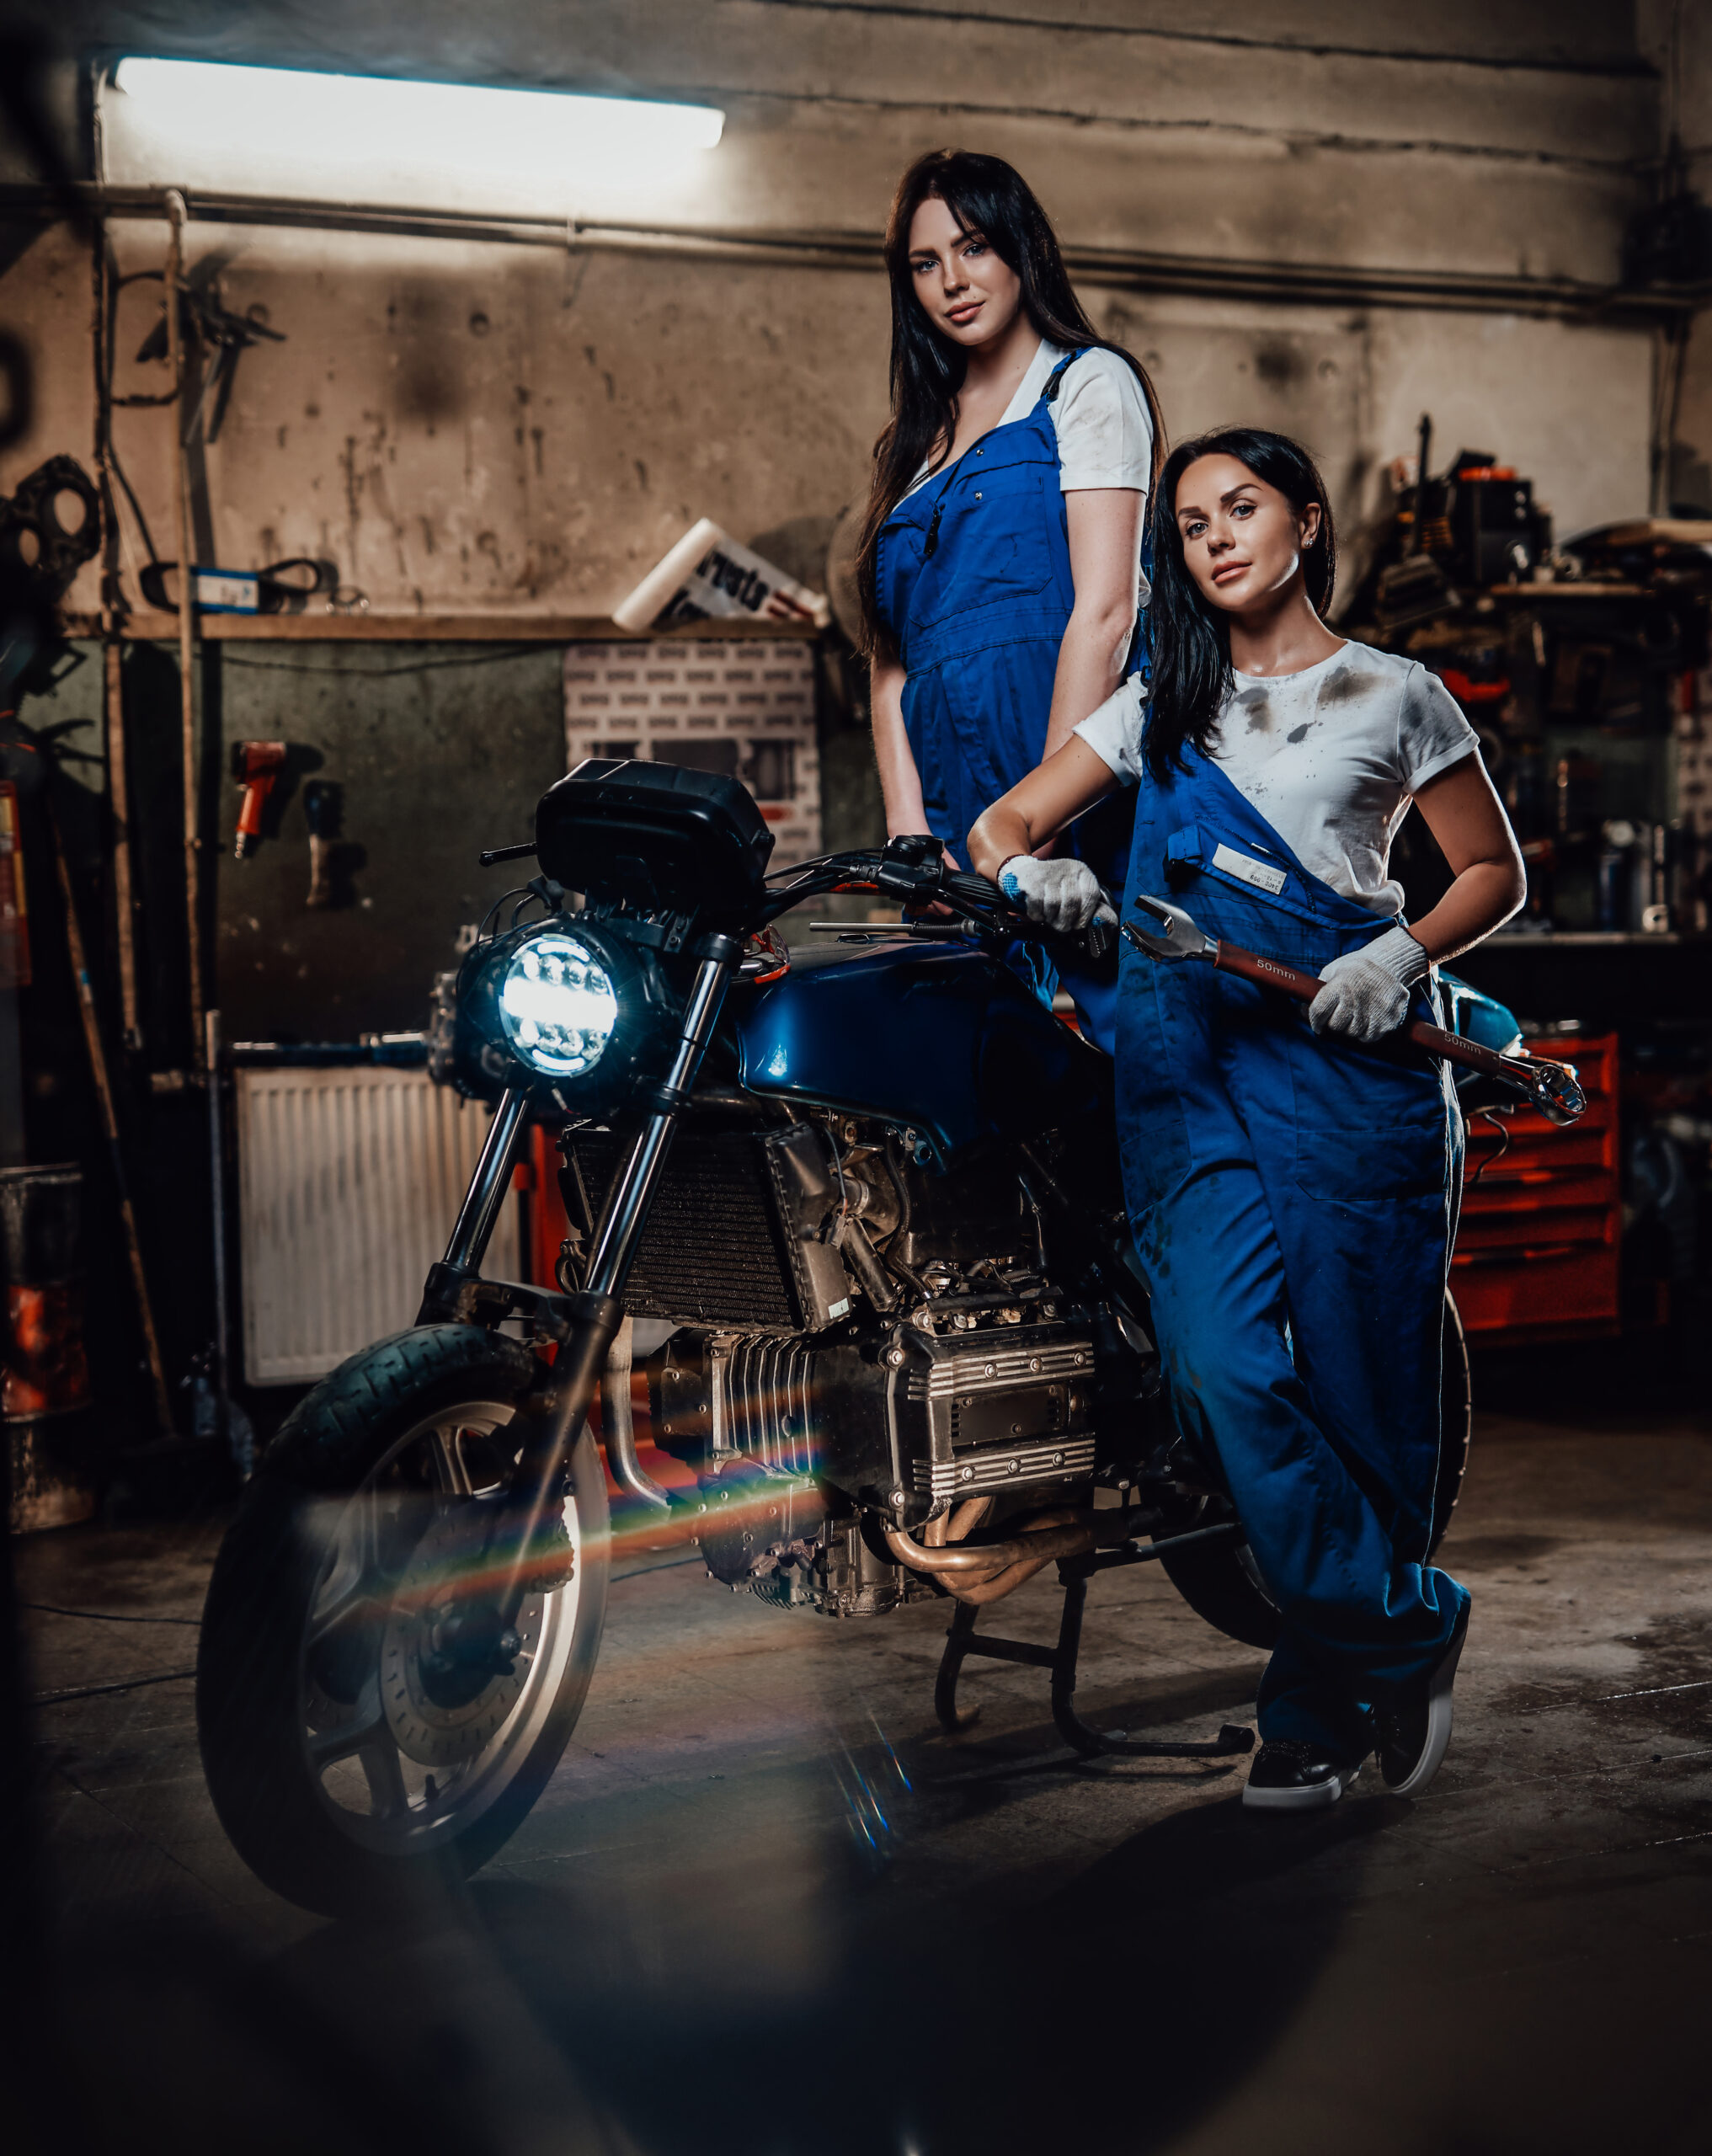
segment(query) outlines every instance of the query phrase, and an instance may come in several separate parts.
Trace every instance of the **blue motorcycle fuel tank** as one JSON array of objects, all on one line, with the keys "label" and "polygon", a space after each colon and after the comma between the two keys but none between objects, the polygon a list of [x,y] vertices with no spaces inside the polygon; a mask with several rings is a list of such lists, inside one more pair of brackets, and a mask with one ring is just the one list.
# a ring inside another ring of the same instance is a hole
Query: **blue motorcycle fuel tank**
[{"label": "blue motorcycle fuel tank", "polygon": [[931,1146],[931,1165],[941,1169],[980,1145],[1111,1113],[1110,1064],[1035,1000],[1011,970],[977,947],[900,942],[851,953],[837,948],[793,953],[792,972],[773,984],[733,992],[728,1007],[737,1033],[742,1084],[754,1092],[878,1118],[914,1130]]},{"label": "blue motorcycle fuel tank", "polygon": [[[1110,1062],[1043,1008],[1012,971],[978,947],[898,942],[851,954],[836,948],[793,953],[792,971],[776,983],[733,992],[728,1009],[736,1030],[741,1081],[747,1090],[909,1127],[930,1142],[931,1158],[917,1150],[922,1165],[943,1168],[979,1145],[1111,1114]],[[1520,1046],[1517,1020],[1505,1006],[1448,972],[1441,976],[1453,1028],[1503,1053]]]}]

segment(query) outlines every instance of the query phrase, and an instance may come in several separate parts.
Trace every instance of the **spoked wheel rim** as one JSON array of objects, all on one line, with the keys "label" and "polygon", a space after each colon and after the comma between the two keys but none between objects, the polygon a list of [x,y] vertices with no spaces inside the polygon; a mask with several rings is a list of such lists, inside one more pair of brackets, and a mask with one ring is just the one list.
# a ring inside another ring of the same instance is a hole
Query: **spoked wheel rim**
[{"label": "spoked wheel rim", "polygon": [[510,1403],[471,1400],[425,1417],[391,1447],[354,1492],[328,1500],[328,1549],[304,1627],[297,1686],[298,1728],[306,1768],[321,1806],[349,1839],[375,1854],[416,1856],[458,1836],[503,1797],[525,1769],[571,1665],[588,1554],[573,1492],[563,1502],[571,1576],[526,1594],[510,1639],[483,1666],[451,1661],[441,1650],[445,1620],[488,1572],[485,1544],[511,1454],[503,1434],[515,1412]]}]

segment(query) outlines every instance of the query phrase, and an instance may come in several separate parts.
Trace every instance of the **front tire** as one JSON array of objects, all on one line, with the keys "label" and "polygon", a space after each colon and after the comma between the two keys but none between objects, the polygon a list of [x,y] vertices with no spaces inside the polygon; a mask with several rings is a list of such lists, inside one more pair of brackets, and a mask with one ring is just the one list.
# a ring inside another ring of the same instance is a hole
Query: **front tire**
[{"label": "front tire", "polygon": [[520,1342],[473,1327],[434,1325],[397,1336],[349,1359],[312,1391],[288,1417],[248,1487],[217,1557],[205,1609],[197,1675],[197,1721],[205,1770],[217,1814],[239,1854],[264,1882],[300,1905],[330,1915],[392,1908],[477,1870],[514,1833],[551,1778],[581,1710],[599,1648],[610,1556],[605,1472],[586,1425],[571,1459],[563,1514],[569,1556],[528,1593],[516,1620],[517,1643],[480,1664],[449,1659],[439,1642],[461,1583],[481,1577],[488,1528],[514,1454],[504,1434],[539,1367]]},{"label": "front tire", "polygon": [[[1243,1644],[1270,1651],[1277,1642],[1282,1620],[1245,1541],[1187,1549],[1159,1561],[1185,1600],[1207,1623]],[[1440,1449],[1429,1556],[1437,1553],[1458,1502],[1467,1465],[1471,1439],[1472,1396],[1466,1338],[1454,1300],[1446,1293],[1443,1331]],[[1192,1500],[1155,1540],[1235,1516],[1227,1498]]]}]

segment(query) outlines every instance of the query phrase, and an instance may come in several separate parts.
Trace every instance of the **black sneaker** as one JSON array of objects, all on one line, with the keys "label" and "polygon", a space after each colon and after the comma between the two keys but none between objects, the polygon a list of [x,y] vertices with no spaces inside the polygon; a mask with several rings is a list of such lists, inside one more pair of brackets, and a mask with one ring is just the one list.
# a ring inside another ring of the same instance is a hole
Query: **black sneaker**
[{"label": "black sneaker", "polygon": [[1381,1708],[1377,1714],[1378,1758],[1386,1790],[1397,1796],[1415,1796],[1424,1791],[1440,1766],[1448,1749],[1453,1726],[1453,1687],[1468,1627],[1469,1605],[1465,1604],[1448,1646],[1439,1662],[1413,1697],[1400,1704]]},{"label": "black sneaker", "polygon": [[1357,1780],[1361,1764],[1333,1755],[1324,1748],[1302,1741],[1285,1739],[1266,1742],[1256,1753],[1242,1800],[1245,1808],[1284,1811],[1298,1811],[1329,1807]]}]

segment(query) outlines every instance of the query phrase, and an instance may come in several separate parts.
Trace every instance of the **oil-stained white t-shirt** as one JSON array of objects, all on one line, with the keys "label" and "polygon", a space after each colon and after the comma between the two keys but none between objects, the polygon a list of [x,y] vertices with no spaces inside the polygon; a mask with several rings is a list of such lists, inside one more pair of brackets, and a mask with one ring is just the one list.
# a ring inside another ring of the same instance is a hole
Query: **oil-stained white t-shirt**
[{"label": "oil-stained white t-shirt", "polygon": [[[1209,747],[1210,756],[1310,873],[1345,896],[1385,917],[1402,913],[1405,894],[1389,875],[1389,849],[1418,790],[1477,750],[1477,736],[1443,683],[1415,660],[1350,641],[1325,660],[1291,675],[1258,678],[1237,675]],[[1126,784],[1141,776],[1145,707],[1138,677],[1133,677],[1075,730]]]}]

